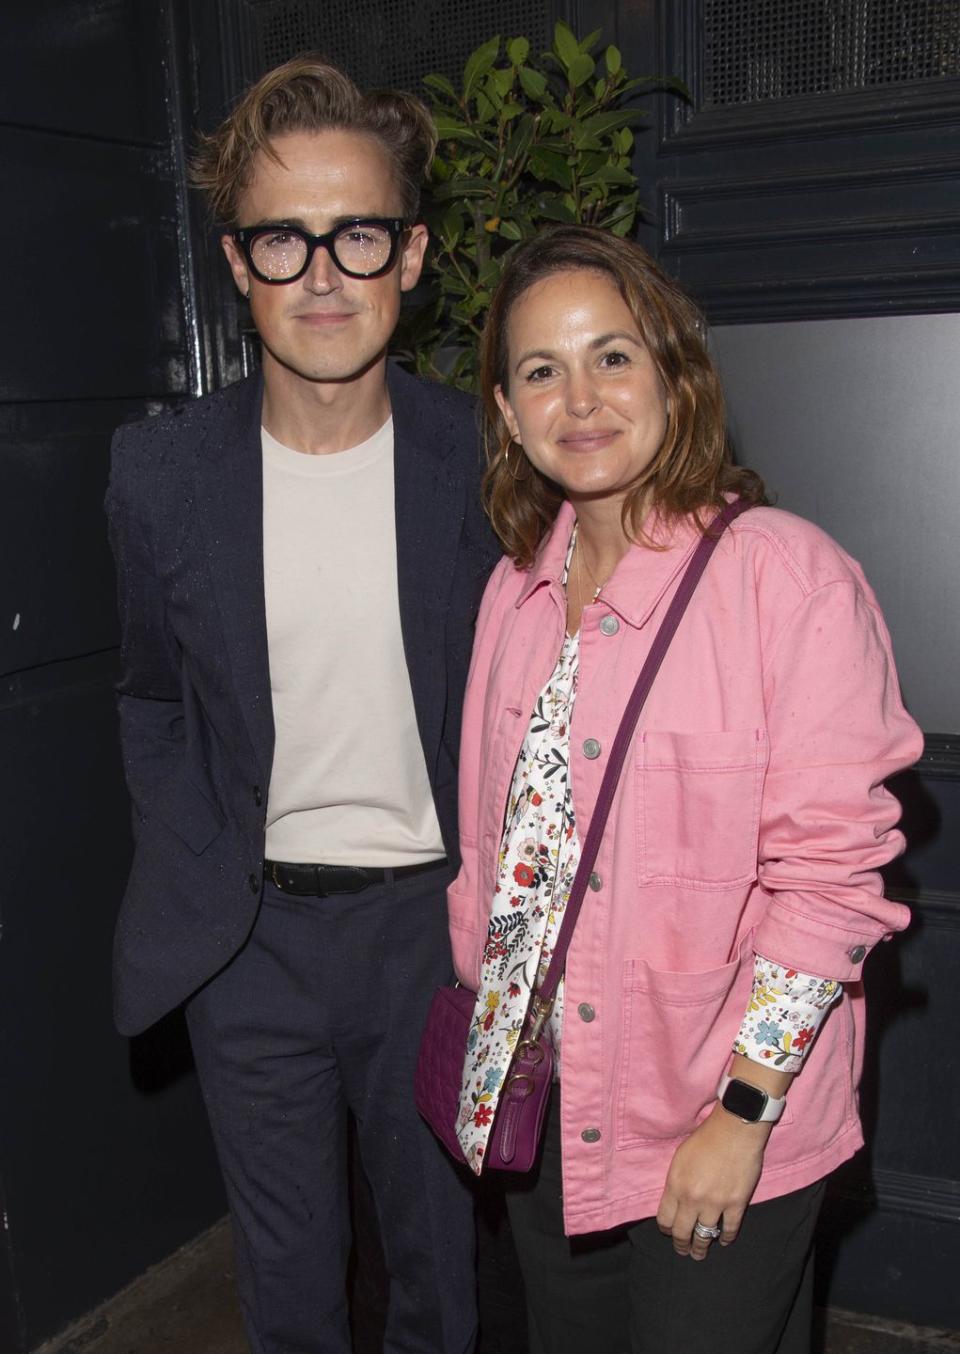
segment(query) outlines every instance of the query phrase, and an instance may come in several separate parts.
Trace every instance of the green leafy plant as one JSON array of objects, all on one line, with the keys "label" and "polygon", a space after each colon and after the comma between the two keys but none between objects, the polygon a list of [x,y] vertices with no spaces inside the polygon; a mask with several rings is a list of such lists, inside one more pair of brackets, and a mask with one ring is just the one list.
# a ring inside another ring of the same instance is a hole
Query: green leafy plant
[{"label": "green leafy plant", "polygon": [[617,48],[609,44],[599,55],[600,29],[580,40],[564,22],[558,21],[550,50],[535,57],[527,37],[489,39],[467,59],[460,89],[442,74],[423,78],[440,140],[424,214],[435,240],[418,295],[421,304],[407,311],[397,339],[396,352],[412,370],[470,389],[476,389],[477,344],[491,296],[510,248],[550,222],[591,223],[625,236],[633,231],[641,210],[638,182],[631,166],[635,126],[646,115],[628,103],[639,91],[653,86],[678,88],[677,81],[628,77]]}]

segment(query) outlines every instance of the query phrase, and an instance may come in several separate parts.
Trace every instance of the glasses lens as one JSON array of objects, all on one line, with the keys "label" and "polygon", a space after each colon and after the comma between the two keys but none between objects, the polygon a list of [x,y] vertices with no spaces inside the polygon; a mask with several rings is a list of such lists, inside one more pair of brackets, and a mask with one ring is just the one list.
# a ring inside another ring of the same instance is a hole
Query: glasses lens
[{"label": "glasses lens", "polygon": [[392,246],[392,236],[389,229],[381,225],[363,222],[345,227],[335,236],[333,245],[336,260],[343,269],[359,274],[369,274],[385,267],[390,257]]},{"label": "glasses lens", "polygon": [[282,280],[292,277],[303,268],[308,246],[300,236],[289,231],[271,230],[254,236],[250,242],[250,255],[254,268],[265,277],[274,280]]}]

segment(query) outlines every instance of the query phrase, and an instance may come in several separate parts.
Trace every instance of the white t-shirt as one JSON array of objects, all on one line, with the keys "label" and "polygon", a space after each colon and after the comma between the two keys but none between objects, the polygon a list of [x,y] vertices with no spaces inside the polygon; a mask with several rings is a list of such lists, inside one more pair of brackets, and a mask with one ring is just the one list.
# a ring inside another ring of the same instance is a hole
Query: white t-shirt
[{"label": "white t-shirt", "polygon": [[393,423],[390,418],[369,440],[339,453],[309,455],[287,448],[262,429],[264,509],[264,573],[267,629],[276,745],[267,805],[266,854],[270,860],[392,867],[442,858],[444,850],[418,732],[400,625],[394,504]]}]

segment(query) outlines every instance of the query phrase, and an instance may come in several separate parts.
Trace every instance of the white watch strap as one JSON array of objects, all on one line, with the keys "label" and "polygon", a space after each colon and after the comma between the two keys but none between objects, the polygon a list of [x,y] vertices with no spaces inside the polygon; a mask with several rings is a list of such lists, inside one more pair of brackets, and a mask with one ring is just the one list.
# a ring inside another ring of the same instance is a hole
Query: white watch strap
[{"label": "white watch strap", "polygon": [[[753,1087],[767,1096],[766,1103],[760,1117],[754,1122],[767,1123],[773,1123],[778,1121],[782,1114],[786,1104],[786,1095],[777,1098],[773,1098],[759,1087]],[[735,1080],[743,1081],[743,1078],[735,1078],[726,1073],[721,1078],[717,1088],[717,1099],[721,1100],[731,1082]]]}]

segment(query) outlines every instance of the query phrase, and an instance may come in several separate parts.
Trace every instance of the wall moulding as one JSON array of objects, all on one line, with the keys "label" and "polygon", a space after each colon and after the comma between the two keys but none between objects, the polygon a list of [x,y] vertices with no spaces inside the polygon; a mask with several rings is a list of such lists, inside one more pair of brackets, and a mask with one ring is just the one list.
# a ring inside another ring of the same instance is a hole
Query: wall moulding
[{"label": "wall moulding", "polygon": [[853,169],[767,173],[762,176],[664,180],[660,186],[664,246],[668,249],[741,247],[758,243],[867,236],[896,236],[905,231],[915,233],[955,232],[960,226],[960,158],[931,157],[924,161]]},{"label": "wall moulding", "polygon": [[927,733],[925,737],[924,753],[916,765],[916,770],[925,779],[960,780],[960,735]]},{"label": "wall moulding", "polygon": [[[960,107],[960,80],[945,79],[937,82],[921,81],[901,87],[766,101],[732,108],[698,108],[694,97],[689,100],[670,99],[662,101],[659,131],[661,150],[681,153],[712,149],[722,145],[772,141],[809,136],[824,137],[889,129],[955,125]],[[680,55],[664,55],[664,70],[680,70]],[[683,77],[695,97],[696,83],[687,72]]]},{"label": "wall moulding", "polygon": [[872,1170],[869,1176],[855,1177],[848,1175],[834,1183],[830,1194],[870,1211],[877,1210],[919,1217],[939,1222],[960,1223],[960,1182],[947,1178],[922,1176],[879,1168]]},{"label": "wall moulding", "polygon": [[[767,0],[752,7],[737,7],[732,0],[658,0],[659,68],[683,79],[690,96],[660,100],[656,170],[661,253],[665,263],[701,303],[714,324],[960,310],[960,37],[930,7],[880,0],[871,8],[815,5],[814,0]],[[937,60],[923,62],[936,46]]]},{"label": "wall moulding", "polygon": [[894,901],[901,902],[914,909],[925,925],[932,926],[942,930],[960,930],[960,893],[954,891],[888,886],[884,891],[886,897]]}]

